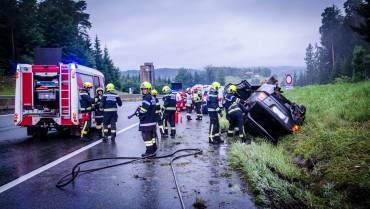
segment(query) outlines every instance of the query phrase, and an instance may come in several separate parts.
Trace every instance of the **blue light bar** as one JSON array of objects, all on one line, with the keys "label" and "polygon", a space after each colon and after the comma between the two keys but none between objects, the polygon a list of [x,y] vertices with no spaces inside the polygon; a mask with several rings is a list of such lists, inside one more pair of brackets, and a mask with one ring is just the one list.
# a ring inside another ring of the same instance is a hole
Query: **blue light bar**
[{"label": "blue light bar", "polygon": [[77,65],[74,63],[70,63],[72,64],[68,64],[70,65],[70,69],[72,70],[76,70],[77,69]]}]

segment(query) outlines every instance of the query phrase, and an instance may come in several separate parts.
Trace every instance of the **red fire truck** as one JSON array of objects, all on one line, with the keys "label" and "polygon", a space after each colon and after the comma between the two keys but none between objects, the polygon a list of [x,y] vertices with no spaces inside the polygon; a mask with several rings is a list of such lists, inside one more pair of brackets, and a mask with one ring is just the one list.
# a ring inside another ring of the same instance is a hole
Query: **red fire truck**
[{"label": "red fire truck", "polygon": [[[27,134],[34,136],[46,136],[49,129],[55,129],[59,131],[68,131],[71,135],[79,135],[79,127],[82,123],[79,111],[79,92],[82,87],[84,82],[90,82],[94,85],[90,93],[91,97],[95,96],[96,88],[100,87],[104,88],[104,77],[101,71],[73,63],[69,64],[61,63],[57,65],[37,65],[21,64],[17,65],[16,80],[15,109],[14,119],[15,125],[27,127]],[[92,123],[94,123],[94,116],[92,116]]]}]

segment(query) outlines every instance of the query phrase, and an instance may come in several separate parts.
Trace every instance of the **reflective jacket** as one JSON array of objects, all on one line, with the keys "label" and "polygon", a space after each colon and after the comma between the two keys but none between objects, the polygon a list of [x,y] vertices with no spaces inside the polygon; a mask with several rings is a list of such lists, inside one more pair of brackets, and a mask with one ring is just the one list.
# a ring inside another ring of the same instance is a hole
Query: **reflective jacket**
[{"label": "reflective jacket", "polygon": [[240,99],[234,96],[233,94],[227,93],[224,97],[224,105],[226,112],[228,115],[234,112],[240,112],[242,113],[241,105],[240,103]]},{"label": "reflective jacket", "polygon": [[194,93],[193,99],[195,103],[203,102],[202,101],[201,93],[200,92],[198,93]]},{"label": "reflective jacket", "polygon": [[146,127],[151,127],[156,126],[156,125],[158,121],[156,113],[156,98],[154,97],[150,94],[145,94],[147,95],[143,95],[143,99],[142,104],[139,110],[139,114],[140,124],[139,126],[141,130],[142,129]]},{"label": "reflective jacket", "polygon": [[186,106],[191,106],[193,101],[192,99],[193,99],[191,94],[187,93],[186,94]]},{"label": "reflective jacket", "polygon": [[122,102],[120,97],[115,93],[111,91],[108,91],[104,93],[102,99],[101,98],[100,109],[104,112],[117,112],[117,106],[121,107],[122,106]]},{"label": "reflective jacket", "polygon": [[102,118],[103,113],[100,109],[100,107],[101,101],[103,96],[102,96],[96,95],[98,96],[95,96],[94,100],[94,104],[95,118]]},{"label": "reflective jacket", "polygon": [[80,96],[80,111],[84,112],[85,111],[91,111],[92,109],[92,104],[93,100],[90,96],[89,91],[85,89],[82,89],[79,94]]},{"label": "reflective jacket", "polygon": [[221,110],[219,106],[218,95],[218,91],[212,88],[209,92],[208,97],[207,103],[208,111],[209,112],[221,112]]},{"label": "reflective jacket", "polygon": [[170,92],[166,95],[163,97],[164,104],[163,105],[165,109],[165,110],[176,111],[176,95],[175,93],[171,91],[172,92]]},{"label": "reflective jacket", "polygon": [[157,121],[159,121],[161,117],[161,106],[159,100],[156,96],[152,96],[155,98],[155,102],[156,106],[155,109],[155,113],[157,117]]}]

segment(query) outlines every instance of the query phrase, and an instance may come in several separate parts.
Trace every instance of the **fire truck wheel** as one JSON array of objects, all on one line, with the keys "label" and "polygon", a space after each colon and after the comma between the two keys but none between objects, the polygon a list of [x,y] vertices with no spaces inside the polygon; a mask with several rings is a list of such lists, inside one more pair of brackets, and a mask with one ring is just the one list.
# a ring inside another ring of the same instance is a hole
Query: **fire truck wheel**
[{"label": "fire truck wheel", "polygon": [[46,138],[48,133],[48,128],[36,127],[27,127],[27,135],[32,136],[34,138]]},{"label": "fire truck wheel", "polygon": [[48,128],[45,128],[39,127],[37,131],[38,132],[37,135],[41,138],[43,139],[47,137],[48,132]]}]

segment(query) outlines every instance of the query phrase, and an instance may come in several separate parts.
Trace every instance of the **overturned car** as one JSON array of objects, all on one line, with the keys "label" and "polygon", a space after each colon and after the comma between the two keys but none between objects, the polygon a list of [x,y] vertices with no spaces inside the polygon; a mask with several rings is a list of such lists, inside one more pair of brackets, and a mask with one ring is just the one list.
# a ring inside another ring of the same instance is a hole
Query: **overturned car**
[{"label": "overturned car", "polygon": [[[299,130],[300,126],[304,123],[306,108],[302,105],[298,105],[293,103],[283,96],[280,87],[278,87],[276,79],[270,78],[266,83],[257,86],[251,85],[245,80],[236,85],[237,87],[237,91],[236,96],[242,100],[246,110],[244,115],[245,125],[245,131],[250,134],[255,135],[261,135],[269,139],[274,143],[277,143],[279,137]],[[224,88],[227,89],[230,84]]]}]

